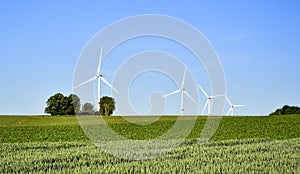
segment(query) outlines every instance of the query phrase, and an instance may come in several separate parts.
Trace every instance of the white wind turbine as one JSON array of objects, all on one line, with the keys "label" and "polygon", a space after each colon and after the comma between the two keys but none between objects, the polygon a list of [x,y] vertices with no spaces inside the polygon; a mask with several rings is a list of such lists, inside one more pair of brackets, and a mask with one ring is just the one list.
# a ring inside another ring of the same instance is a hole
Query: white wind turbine
[{"label": "white wind turbine", "polygon": [[185,91],[184,85],[186,74],[186,69],[185,69],[182,82],[181,87],[181,88],[170,93],[163,96],[164,97],[166,97],[174,94],[181,93],[181,115],[183,115],[184,111],[184,94],[190,98],[195,104],[196,102],[186,90]]},{"label": "white wind turbine", "polygon": [[202,115],[203,115],[206,108],[207,106],[208,115],[211,115],[211,100],[218,97],[224,96],[224,94],[217,95],[211,96],[208,95],[200,85],[199,83],[198,86],[201,90],[207,99],[202,111]]},{"label": "white wind turbine", "polygon": [[95,80],[98,79],[98,105],[99,103],[98,109],[100,109],[100,105],[101,93],[101,81],[102,81],[115,91],[118,92],[105,78],[101,75],[101,71],[99,70],[101,70],[102,56],[102,48],[104,47],[101,47],[100,52],[99,64],[98,65],[97,74],[91,78],[75,86],[74,85],[74,89],[79,87],[90,82]]},{"label": "white wind turbine", "polygon": [[230,100],[229,100],[227,96],[226,95],[226,100],[227,100],[230,106],[230,108],[227,113],[226,115],[229,115],[230,112],[232,117],[234,113],[234,108],[237,107],[243,107],[247,105],[233,105]]}]

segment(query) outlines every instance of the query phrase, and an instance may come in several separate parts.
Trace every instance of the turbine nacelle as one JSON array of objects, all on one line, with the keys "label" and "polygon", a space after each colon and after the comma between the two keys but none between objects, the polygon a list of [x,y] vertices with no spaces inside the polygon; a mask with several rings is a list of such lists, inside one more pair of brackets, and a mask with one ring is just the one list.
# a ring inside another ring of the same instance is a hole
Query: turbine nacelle
[{"label": "turbine nacelle", "polygon": [[184,95],[185,95],[191,100],[192,100],[193,103],[197,103],[192,97],[186,90],[184,87],[184,85],[186,74],[186,68],[183,75],[182,85],[181,83],[181,88],[165,95],[162,97],[165,97],[179,93],[181,93],[181,115],[185,114],[184,113]]},{"label": "turbine nacelle", "polygon": [[227,113],[226,115],[232,114],[230,115],[233,116],[234,112],[234,108],[239,107],[243,107],[247,105],[233,105],[227,96],[226,95],[226,99],[230,106],[230,108]]},{"label": "turbine nacelle", "polygon": [[211,100],[218,97],[225,96],[225,94],[213,95],[208,95],[205,91],[200,85],[199,83],[198,86],[202,92],[206,97],[207,99],[202,111],[202,115],[203,115],[206,108],[207,108],[208,114],[209,117],[211,114]]},{"label": "turbine nacelle", "polygon": [[95,80],[98,79],[98,100],[99,108],[100,110],[100,106],[101,90],[101,81],[102,81],[112,89],[117,92],[118,92],[103,76],[102,74],[101,76],[101,72],[102,56],[102,49],[103,49],[101,46],[100,53],[99,62],[97,71],[97,75],[79,84],[75,86],[74,85],[74,89],[79,87],[90,82]]}]

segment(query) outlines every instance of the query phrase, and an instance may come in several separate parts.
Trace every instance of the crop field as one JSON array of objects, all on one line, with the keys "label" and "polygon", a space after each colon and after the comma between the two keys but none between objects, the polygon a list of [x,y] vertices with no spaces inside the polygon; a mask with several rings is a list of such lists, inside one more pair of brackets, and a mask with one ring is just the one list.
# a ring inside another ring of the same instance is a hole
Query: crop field
[{"label": "crop field", "polygon": [[[188,136],[183,144],[169,152],[165,155],[158,158],[138,161],[121,159],[108,154],[95,146],[85,135],[77,121],[76,117],[67,116],[63,117],[39,116],[0,116],[0,173],[300,173],[300,115],[290,115],[288,116],[256,117],[223,117],[216,132],[209,142],[204,145],[198,145],[197,140],[206,121],[206,117],[198,117],[195,125],[192,131]],[[130,139],[150,139],[158,136],[172,127],[178,117],[162,117],[157,122],[145,126],[128,123],[120,117],[106,117],[104,121],[115,131]],[[190,121],[187,116],[185,121]]]}]

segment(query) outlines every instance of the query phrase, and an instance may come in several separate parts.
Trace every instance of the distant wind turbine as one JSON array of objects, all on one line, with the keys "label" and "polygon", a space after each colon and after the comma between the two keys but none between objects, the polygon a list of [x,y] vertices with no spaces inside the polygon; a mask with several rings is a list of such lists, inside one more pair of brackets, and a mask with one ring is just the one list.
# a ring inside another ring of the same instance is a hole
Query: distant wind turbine
[{"label": "distant wind turbine", "polygon": [[185,91],[184,85],[186,74],[186,69],[185,69],[182,82],[181,87],[181,88],[170,93],[163,96],[164,97],[165,97],[179,93],[181,93],[181,115],[185,114],[184,113],[184,94],[190,98],[195,104],[196,102],[186,90]]},{"label": "distant wind turbine", "polygon": [[118,92],[105,78],[101,75],[101,71],[99,70],[101,70],[102,58],[102,51],[103,47],[101,47],[100,52],[99,64],[98,65],[97,74],[91,78],[75,86],[74,85],[74,89],[79,87],[90,82],[95,80],[98,79],[98,105],[99,103],[98,109],[100,109],[100,105],[101,93],[101,81],[102,81],[106,84],[112,89],[117,92]]},{"label": "distant wind turbine", "polygon": [[213,96],[209,96],[200,85],[199,83],[198,86],[206,97],[207,99],[202,111],[202,115],[203,115],[206,108],[207,108],[208,114],[209,115],[211,115],[211,100],[218,97],[224,96],[224,94],[217,95]]},{"label": "distant wind turbine", "polygon": [[229,115],[231,112],[231,116],[233,116],[234,112],[234,108],[237,107],[243,107],[247,105],[233,105],[227,96],[226,95],[226,100],[227,100],[230,106],[230,108],[227,113],[226,115]]}]

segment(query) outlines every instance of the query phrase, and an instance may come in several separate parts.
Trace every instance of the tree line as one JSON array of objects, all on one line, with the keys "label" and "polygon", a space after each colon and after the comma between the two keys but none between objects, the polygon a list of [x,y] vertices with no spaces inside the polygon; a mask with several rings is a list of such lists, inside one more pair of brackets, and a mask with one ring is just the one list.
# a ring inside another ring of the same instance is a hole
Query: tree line
[{"label": "tree line", "polygon": [[278,109],[270,114],[269,114],[270,116],[275,115],[283,115],[296,114],[300,114],[300,107],[296,106],[294,106],[284,105],[283,107]]},{"label": "tree line", "polygon": [[61,93],[57,93],[52,96],[46,101],[46,105],[47,105],[44,112],[52,115],[52,116],[73,115],[103,115],[108,116],[112,115],[114,110],[115,110],[115,100],[111,97],[105,96],[100,99],[100,108],[98,111],[94,109],[94,106],[90,103],[86,103],[81,106],[80,98],[77,95],[73,94],[68,95],[70,96],[65,96]]}]

